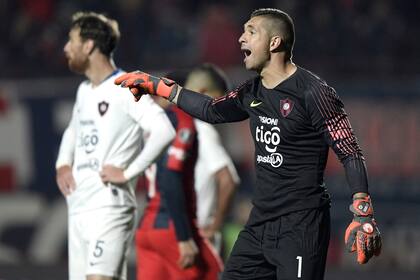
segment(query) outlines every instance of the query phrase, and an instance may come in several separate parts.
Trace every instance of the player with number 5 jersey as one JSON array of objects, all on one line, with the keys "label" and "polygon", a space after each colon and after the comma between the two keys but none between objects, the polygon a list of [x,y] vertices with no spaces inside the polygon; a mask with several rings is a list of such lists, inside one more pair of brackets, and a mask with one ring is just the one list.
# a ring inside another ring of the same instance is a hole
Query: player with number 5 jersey
[{"label": "player with number 5 jersey", "polygon": [[69,35],[69,40],[64,48],[70,69],[74,72],[84,74],[88,79],[79,86],[71,120],[63,135],[56,164],[57,172],[57,183],[67,202],[68,208],[69,280],[93,279],[97,280],[126,279],[126,257],[134,234],[136,221],[136,201],[134,192],[137,178],[161,153],[175,136],[175,131],[163,110],[149,96],[136,104],[129,93],[115,86],[113,80],[125,72],[116,68],[112,60],[112,54],[119,37],[118,27],[115,21],[100,14],[85,12],[74,14]]}]

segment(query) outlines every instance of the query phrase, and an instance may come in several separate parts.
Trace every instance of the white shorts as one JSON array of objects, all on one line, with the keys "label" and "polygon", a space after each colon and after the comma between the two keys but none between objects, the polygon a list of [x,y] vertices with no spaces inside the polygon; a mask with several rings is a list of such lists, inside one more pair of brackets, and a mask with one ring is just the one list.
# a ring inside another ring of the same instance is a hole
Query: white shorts
[{"label": "white shorts", "polygon": [[127,279],[127,255],[134,235],[137,216],[135,208],[113,207],[108,207],[77,214],[69,215],[68,226],[69,271],[69,280],[85,280],[87,275],[98,275],[114,277],[123,280]]}]

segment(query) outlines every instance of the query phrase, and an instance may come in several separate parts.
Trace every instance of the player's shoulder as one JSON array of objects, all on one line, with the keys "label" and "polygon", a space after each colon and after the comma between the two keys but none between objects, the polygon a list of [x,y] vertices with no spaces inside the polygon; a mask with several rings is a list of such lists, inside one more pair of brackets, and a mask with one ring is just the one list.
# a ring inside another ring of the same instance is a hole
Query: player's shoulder
[{"label": "player's shoulder", "polygon": [[335,95],[335,89],[331,86],[322,78],[318,75],[306,69],[299,66],[297,71],[299,71],[299,79],[303,87],[306,94],[318,95],[319,93],[330,92],[334,93]]},{"label": "player's shoulder", "polygon": [[87,79],[85,80],[83,80],[79,85],[77,91],[78,93],[88,90],[91,84],[89,80]]},{"label": "player's shoulder", "polygon": [[81,102],[83,100],[83,96],[84,96],[88,95],[91,90],[91,84],[89,80],[87,79],[85,80],[83,80],[79,85],[77,89],[76,96],[76,98],[77,102]]},{"label": "player's shoulder", "polygon": [[129,96],[133,101],[133,98],[131,92],[126,88],[120,87],[122,86],[115,85],[114,81],[119,77],[124,74],[126,74],[126,72],[124,70],[120,69],[116,69],[104,82],[104,87],[108,90],[116,91],[119,94],[124,93],[121,95],[126,97]]},{"label": "player's shoulder", "polygon": [[245,95],[245,94],[254,92],[257,89],[260,82],[261,78],[258,74],[257,76],[252,77],[239,84],[238,86],[229,93],[229,95]]},{"label": "player's shoulder", "polygon": [[168,115],[172,115],[172,117],[176,119],[177,126],[187,127],[196,130],[196,126],[193,117],[174,105],[171,105],[165,110]]},{"label": "player's shoulder", "polygon": [[194,119],[194,121],[197,131],[199,135],[199,138],[204,139],[211,139],[218,138],[219,136],[219,134],[215,127],[211,124],[205,122],[198,119]]}]

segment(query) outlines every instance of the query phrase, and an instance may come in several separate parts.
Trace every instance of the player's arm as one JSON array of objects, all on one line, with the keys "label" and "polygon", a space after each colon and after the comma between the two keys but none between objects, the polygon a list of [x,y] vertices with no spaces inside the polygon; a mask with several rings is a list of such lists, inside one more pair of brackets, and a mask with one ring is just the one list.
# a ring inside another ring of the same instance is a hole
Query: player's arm
[{"label": "player's arm", "polygon": [[212,238],[216,232],[220,231],[222,227],[227,213],[236,189],[237,185],[234,179],[233,175],[229,169],[227,165],[218,170],[215,174],[215,179],[217,187],[217,204],[213,223],[209,227],[204,229],[204,233],[207,238]]},{"label": "player's arm", "polygon": [[352,222],[346,230],[345,239],[346,245],[351,252],[357,251],[357,259],[359,263],[366,263],[374,255],[379,255],[381,250],[381,241],[380,234],[373,216],[373,210],[371,201],[368,190],[368,186],[367,173],[364,156],[355,136],[342,102],[336,94],[334,89],[325,85],[321,86],[315,87],[308,91],[306,96],[307,108],[310,114],[313,124],[317,130],[324,134],[326,141],[332,148],[337,155],[344,167],[347,179],[352,195],[353,200],[350,209],[354,217]]},{"label": "player's arm", "polygon": [[214,127],[208,124],[204,124],[197,122],[198,135],[199,141],[199,158],[206,163],[206,172],[209,172],[215,178],[216,206],[212,223],[201,229],[206,238],[212,239],[215,233],[220,230],[223,225],[224,220],[227,213],[237,186],[240,180],[230,158],[222,144],[218,133]]},{"label": "player's arm", "polygon": [[247,119],[248,115],[241,107],[239,103],[238,92],[232,92],[220,98],[214,100],[211,98],[202,94],[184,89],[171,80],[164,78],[156,77],[140,71],[135,71],[121,76],[115,80],[116,84],[129,89],[137,102],[143,94],[158,95],[176,104],[187,113],[197,118],[210,123],[220,123],[241,121]]},{"label": "player's arm", "polygon": [[64,132],[62,138],[56,163],[56,181],[61,193],[65,196],[69,195],[73,191],[75,190],[75,181],[72,172],[72,166],[74,157],[74,153],[76,144],[76,128],[75,126],[77,109],[76,108],[77,104],[75,104],[73,110],[72,118],[68,126]]},{"label": "player's arm", "polygon": [[[124,172],[124,176],[128,179],[132,178],[143,172],[149,166],[155,161],[158,156],[162,153],[175,137],[175,131],[170,121],[163,110],[149,98],[142,107],[143,118],[137,119],[144,130],[149,136],[140,154],[128,167]],[[135,110],[131,110],[133,117],[139,118],[136,114]]]},{"label": "player's arm", "polygon": [[160,190],[165,200],[170,215],[174,224],[176,236],[178,243],[180,257],[178,263],[181,268],[185,268],[190,266],[194,263],[198,250],[192,235],[192,226],[188,214],[186,205],[193,202],[187,201],[183,184],[184,172],[192,172],[186,164],[193,149],[196,142],[196,133],[192,119],[183,119],[171,111],[169,115],[177,131],[177,135],[170,145],[163,161],[163,168],[165,168],[165,176],[161,176],[160,186]]},{"label": "player's arm", "polygon": [[174,138],[175,136],[175,131],[171,123],[163,110],[148,96],[138,103],[130,102],[127,105],[127,113],[137,122],[143,130],[145,134],[149,135],[142,150],[137,156],[129,165],[125,170],[111,165],[107,165],[103,166],[100,175],[103,182],[109,182],[117,184],[122,184],[144,172],[162,153]]},{"label": "player's arm", "polygon": [[185,198],[184,191],[182,184],[182,172],[180,172],[168,169],[164,176],[162,178],[159,188],[161,192],[166,199],[165,201],[168,208],[168,211],[174,223],[177,241],[186,241],[193,237],[192,236],[191,226],[188,221],[187,210],[185,206],[187,202]]}]

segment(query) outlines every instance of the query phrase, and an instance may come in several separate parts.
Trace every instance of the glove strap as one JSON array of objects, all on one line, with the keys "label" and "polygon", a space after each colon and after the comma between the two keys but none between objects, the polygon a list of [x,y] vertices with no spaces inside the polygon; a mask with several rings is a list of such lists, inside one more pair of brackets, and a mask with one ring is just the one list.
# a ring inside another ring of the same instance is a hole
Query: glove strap
[{"label": "glove strap", "polygon": [[163,97],[167,99],[171,102],[172,102],[174,98],[175,98],[178,91],[178,85],[173,81],[169,79],[163,77],[159,77],[151,76],[150,74],[150,80],[152,81],[153,85],[153,90],[152,94],[155,94]]},{"label": "glove strap", "polygon": [[371,218],[373,215],[373,209],[371,201],[370,196],[367,196],[363,197],[353,198],[353,202],[350,206],[350,211],[354,213],[355,216],[364,217],[370,216]]},{"label": "glove strap", "polygon": [[162,77],[161,79],[166,86],[170,88],[171,88],[170,94],[169,94],[168,99],[171,103],[176,96],[178,91],[178,84],[173,81],[169,79]]}]

